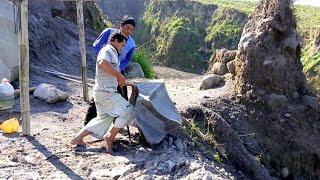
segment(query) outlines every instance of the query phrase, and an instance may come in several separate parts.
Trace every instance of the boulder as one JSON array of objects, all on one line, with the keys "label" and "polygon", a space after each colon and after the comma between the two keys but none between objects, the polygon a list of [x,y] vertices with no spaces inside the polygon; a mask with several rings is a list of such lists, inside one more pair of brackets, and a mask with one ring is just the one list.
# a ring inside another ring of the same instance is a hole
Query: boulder
[{"label": "boulder", "polygon": [[204,78],[203,78],[200,86],[200,90],[204,90],[212,88],[216,86],[220,83],[223,82],[223,78],[220,76],[215,74],[212,74],[204,76]]},{"label": "boulder", "polygon": [[[0,4],[0,22],[1,26],[0,31],[1,36],[0,41],[0,80],[4,78],[6,78],[10,80],[10,81],[17,80],[19,77],[19,55],[18,51],[19,53],[18,36],[17,28],[15,25],[15,19],[18,15],[18,11],[14,4],[6,0],[2,0]],[[14,9],[16,10],[16,14],[14,14]]]},{"label": "boulder", "polygon": [[317,98],[312,96],[304,95],[302,98],[302,103],[307,106],[317,111],[319,110],[319,102]]},{"label": "boulder", "polygon": [[139,63],[133,62],[126,68],[125,72],[126,70],[126,77],[129,78],[142,78],[146,77],[144,75],[144,73]]},{"label": "boulder", "polygon": [[67,93],[60,90],[56,87],[54,85],[43,83],[41,83],[34,92],[33,95],[37,98],[44,100],[48,103],[54,103],[67,100],[69,97]]},{"label": "boulder", "polygon": [[218,62],[214,63],[214,64],[211,70],[211,73],[215,74],[222,75],[226,74],[228,71],[226,64]]},{"label": "boulder", "polygon": [[173,103],[169,97],[165,87],[164,80],[160,80],[156,81],[136,83],[140,93],[136,102],[134,114],[134,122],[149,144],[154,145],[160,143],[167,134],[180,127],[182,123],[182,120],[176,108]]},{"label": "boulder", "polygon": [[235,61],[236,67],[236,91],[238,95],[247,95],[253,89],[263,89],[270,94],[273,93],[285,95],[289,100],[295,98],[291,96],[296,92],[300,94],[305,94],[308,90],[307,82],[303,70],[303,66],[301,60],[301,38],[297,29],[296,19],[290,7],[290,1],[276,0],[260,0],[254,13],[250,16],[248,21],[243,30],[241,38],[239,42],[238,49]]},{"label": "boulder", "polygon": [[269,95],[268,101],[267,101],[269,106],[273,108],[279,108],[285,106],[285,105],[288,101],[288,100],[285,95],[280,95],[273,93]]},{"label": "boulder", "polygon": [[235,61],[234,60],[229,62],[228,61],[227,66],[228,72],[232,74],[235,74]]}]

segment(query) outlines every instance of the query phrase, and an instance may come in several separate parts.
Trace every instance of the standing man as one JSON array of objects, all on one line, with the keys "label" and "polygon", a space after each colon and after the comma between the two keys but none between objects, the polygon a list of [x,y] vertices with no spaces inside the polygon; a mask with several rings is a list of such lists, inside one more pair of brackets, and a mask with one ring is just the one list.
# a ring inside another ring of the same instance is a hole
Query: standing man
[{"label": "standing man", "polygon": [[[121,21],[120,24],[120,28],[118,29],[110,28],[106,28],[100,35],[93,44],[93,48],[96,55],[98,55],[100,50],[107,44],[110,37],[113,33],[119,31],[127,38],[127,42],[126,45],[121,52],[120,57],[119,55],[121,75],[124,75],[124,71],[127,66],[132,62],[133,53],[136,46],[135,42],[131,36],[135,29],[135,20],[131,17],[127,15],[125,15]],[[97,116],[95,102],[91,102],[89,105],[88,111],[87,111],[84,124],[86,124],[93,118]],[[128,100],[127,90],[126,86],[122,87],[118,86],[117,89],[118,93],[122,94],[123,97],[127,100]]]},{"label": "standing man", "polygon": [[[123,97],[117,92],[117,86],[134,85],[130,82],[126,82],[124,76],[120,72],[120,63],[119,59],[120,53],[126,45],[127,38],[120,32],[116,32],[110,36],[109,44],[108,44],[101,49],[98,55],[96,65],[95,85],[93,89],[93,95],[97,110],[97,117],[93,119],[84,127],[80,131],[69,143],[76,145],[85,144],[82,139],[89,134],[97,138],[105,140],[108,153],[113,153],[112,148],[115,137],[123,127],[124,127],[131,121],[133,114],[133,106]],[[109,133],[108,130],[114,120],[114,123]]]}]

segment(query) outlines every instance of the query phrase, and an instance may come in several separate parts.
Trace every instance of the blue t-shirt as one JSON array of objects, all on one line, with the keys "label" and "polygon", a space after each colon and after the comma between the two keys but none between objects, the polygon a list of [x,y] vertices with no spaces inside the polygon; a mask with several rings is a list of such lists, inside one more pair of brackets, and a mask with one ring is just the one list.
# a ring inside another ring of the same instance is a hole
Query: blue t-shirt
[{"label": "blue t-shirt", "polygon": [[[131,63],[133,55],[134,50],[136,46],[135,42],[131,36],[129,36],[126,46],[123,48],[121,53],[119,57],[120,63],[120,69],[123,70]],[[106,28],[95,41],[93,44],[93,48],[96,55],[98,55],[100,50],[107,44],[108,44],[109,39],[114,32],[118,31],[117,29],[111,28]]]}]

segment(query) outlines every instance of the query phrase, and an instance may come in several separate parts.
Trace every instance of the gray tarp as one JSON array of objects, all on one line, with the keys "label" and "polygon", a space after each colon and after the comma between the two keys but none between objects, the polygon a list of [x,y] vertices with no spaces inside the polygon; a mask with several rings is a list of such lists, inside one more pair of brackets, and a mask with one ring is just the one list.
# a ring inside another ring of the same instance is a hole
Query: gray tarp
[{"label": "gray tarp", "polygon": [[147,142],[151,144],[157,144],[161,142],[165,136],[173,130],[181,127],[182,121],[180,116],[176,108],[167,93],[163,79],[158,81],[136,83],[140,93],[137,100],[135,108],[135,123],[138,127],[145,137]]},{"label": "gray tarp", "polygon": [[10,79],[10,81],[18,79],[19,73],[19,52],[18,39],[18,35],[16,31],[14,23],[17,16],[17,12],[13,4],[13,3],[10,2],[6,0],[1,0],[0,7],[0,37],[1,35],[0,42],[0,82],[2,78],[6,78]]}]

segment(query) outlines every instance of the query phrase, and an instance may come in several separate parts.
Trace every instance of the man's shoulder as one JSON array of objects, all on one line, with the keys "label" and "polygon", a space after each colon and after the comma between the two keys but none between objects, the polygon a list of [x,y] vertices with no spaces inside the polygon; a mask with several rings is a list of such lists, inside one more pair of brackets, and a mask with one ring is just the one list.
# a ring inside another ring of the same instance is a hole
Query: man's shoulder
[{"label": "man's shoulder", "polygon": [[136,44],[134,40],[130,35],[127,42],[127,43],[129,46],[133,48],[134,47],[136,47]]},{"label": "man's shoulder", "polygon": [[105,33],[112,33],[118,30],[114,28],[107,28],[105,29],[104,29],[102,33],[104,34]]},{"label": "man's shoulder", "polygon": [[103,52],[108,52],[112,53],[113,52],[112,48],[113,49],[111,45],[110,44],[106,44],[101,50],[105,51]]}]

